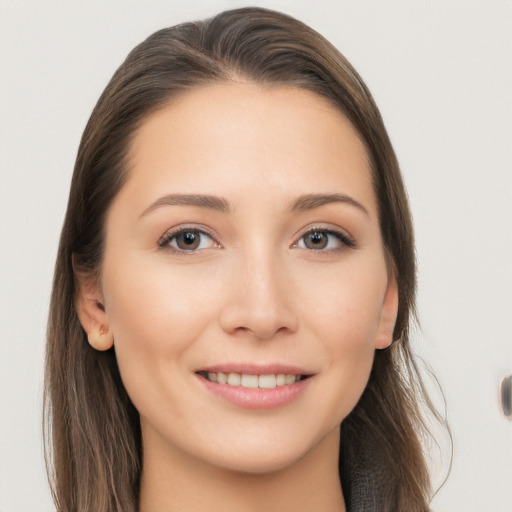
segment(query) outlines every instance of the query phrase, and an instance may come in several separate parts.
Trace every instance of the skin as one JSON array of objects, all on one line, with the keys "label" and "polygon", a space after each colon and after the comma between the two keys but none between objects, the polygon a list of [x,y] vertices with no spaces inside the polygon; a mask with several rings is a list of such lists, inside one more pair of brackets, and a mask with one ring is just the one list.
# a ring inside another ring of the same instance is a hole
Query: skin
[{"label": "skin", "polygon": [[[375,351],[390,345],[397,311],[397,285],[387,269],[366,151],[355,130],[342,114],[313,93],[291,87],[264,88],[251,83],[225,83],[186,92],[149,117],[140,128],[131,147],[128,180],[114,200],[107,217],[105,252],[100,282],[81,283],[78,312],[93,347],[104,350],[114,343],[124,385],[140,414],[144,448],[141,499],[141,512],[216,510],[261,511],[345,511],[338,473],[339,425],[356,404],[367,383]],[[210,365],[247,362],[261,364],[290,364],[312,375],[304,392],[289,404],[271,409],[249,409],[232,404],[207,390],[195,372]],[[230,207],[225,211],[205,206],[157,202],[168,194],[202,194],[223,198]],[[182,227],[207,231],[196,250],[181,251],[172,230]],[[299,198],[307,194],[338,194],[354,201],[336,201],[308,208],[290,208]],[[327,247],[311,249],[304,234],[314,227]],[[353,244],[349,246],[330,232],[339,232]]]}]

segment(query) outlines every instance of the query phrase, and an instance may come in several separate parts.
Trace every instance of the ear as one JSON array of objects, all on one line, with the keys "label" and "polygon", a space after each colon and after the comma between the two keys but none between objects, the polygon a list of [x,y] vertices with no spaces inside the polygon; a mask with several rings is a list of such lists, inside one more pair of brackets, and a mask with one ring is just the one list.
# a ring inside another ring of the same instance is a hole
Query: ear
[{"label": "ear", "polygon": [[381,311],[380,321],[375,341],[375,349],[383,349],[389,347],[393,341],[393,334],[397,317],[399,300],[398,299],[398,287],[394,273],[390,273]]},{"label": "ear", "polygon": [[75,301],[75,306],[80,323],[87,335],[90,345],[97,350],[104,351],[112,348],[114,341],[113,336],[109,328],[107,314],[105,310],[103,296],[96,276],[86,275],[79,273],[75,273],[77,286],[77,295]]}]

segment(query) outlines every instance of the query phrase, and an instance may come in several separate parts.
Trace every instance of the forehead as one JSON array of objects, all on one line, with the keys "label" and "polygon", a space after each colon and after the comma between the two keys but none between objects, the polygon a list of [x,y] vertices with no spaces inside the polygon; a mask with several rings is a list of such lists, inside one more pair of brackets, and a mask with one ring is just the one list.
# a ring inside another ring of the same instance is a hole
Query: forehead
[{"label": "forehead", "polygon": [[254,193],[267,194],[271,191],[292,196],[303,194],[306,187],[309,192],[329,193],[338,192],[362,196],[374,206],[370,167],[366,149],[358,134],[345,116],[325,99],[309,91],[288,86],[266,88],[252,83],[222,83],[192,90],[181,94],[146,119],[136,133],[130,150],[127,185],[142,187],[151,195],[157,195],[167,188],[166,192],[203,193],[227,195],[241,188],[251,187]]}]

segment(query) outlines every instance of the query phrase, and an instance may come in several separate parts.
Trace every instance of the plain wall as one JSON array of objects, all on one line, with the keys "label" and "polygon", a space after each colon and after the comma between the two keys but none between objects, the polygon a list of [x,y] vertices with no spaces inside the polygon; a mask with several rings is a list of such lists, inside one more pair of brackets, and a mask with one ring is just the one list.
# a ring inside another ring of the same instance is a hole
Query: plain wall
[{"label": "plain wall", "polygon": [[[500,377],[512,373],[512,6],[511,0],[395,0],[389,3],[376,0],[278,0],[251,2],[287,12],[312,25],[336,45],[363,76],[376,99],[397,152],[408,188],[416,227],[419,268],[419,310],[423,328],[415,336],[415,345],[437,375],[446,396],[454,440],[453,474],[433,502],[436,512],[512,512],[512,423],[500,416],[497,397]],[[81,132],[102,89],[130,49],[153,31],[182,21],[209,16],[221,10],[248,4],[237,0],[158,1],[154,0],[0,1],[0,449],[0,512],[53,511],[44,471],[41,435],[41,398],[45,326],[53,267],[72,169]],[[435,481],[440,482],[443,472],[435,465]],[[443,443],[445,461],[449,454]]]}]

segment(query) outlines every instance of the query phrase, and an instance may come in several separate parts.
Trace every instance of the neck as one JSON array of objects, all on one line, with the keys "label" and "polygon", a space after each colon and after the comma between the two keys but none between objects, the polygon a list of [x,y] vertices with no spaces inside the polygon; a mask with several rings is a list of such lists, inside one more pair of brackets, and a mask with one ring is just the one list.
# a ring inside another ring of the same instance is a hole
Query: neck
[{"label": "neck", "polygon": [[257,474],[241,473],[209,465],[183,454],[173,453],[172,457],[159,450],[153,452],[150,444],[145,443],[140,493],[140,512],[189,512],[203,510],[214,512],[233,510],[240,512],[295,512],[299,510],[303,512],[346,512],[338,471],[339,431],[336,430],[325,438],[313,449],[299,460],[287,467],[270,473]]}]

